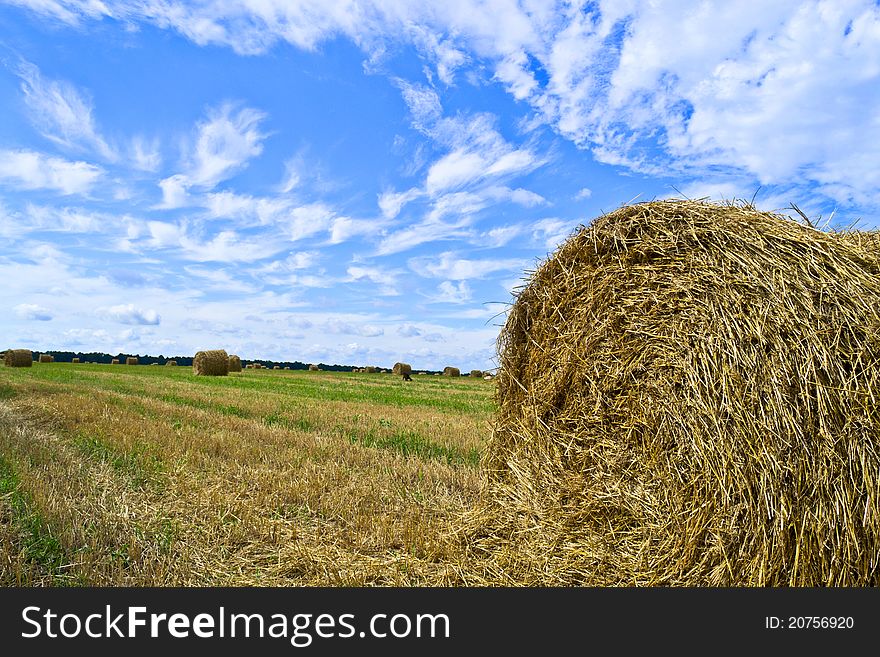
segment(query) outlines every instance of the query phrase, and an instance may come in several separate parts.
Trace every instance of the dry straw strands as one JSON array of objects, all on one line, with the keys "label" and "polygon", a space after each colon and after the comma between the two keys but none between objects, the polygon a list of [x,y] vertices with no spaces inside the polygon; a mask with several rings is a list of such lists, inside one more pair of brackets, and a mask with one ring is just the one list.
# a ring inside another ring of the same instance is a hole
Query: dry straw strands
[{"label": "dry straw strands", "polygon": [[234,354],[229,356],[228,363],[228,372],[242,372],[242,365],[240,357]]},{"label": "dry straw strands", "polygon": [[33,363],[31,351],[26,349],[10,349],[5,352],[4,357],[4,365],[7,367],[32,367]]},{"label": "dry straw strands", "polygon": [[393,366],[392,373],[397,375],[412,374],[412,368],[410,364],[398,362]]},{"label": "dry straw strands", "polygon": [[229,371],[229,356],[225,350],[222,349],[218,350],[210,350],[197,352],[193,360],[193,373],[198,376],[227,376]]},{"label": "dry straw strands", "polygon": [[54,361],[54,357],[52,355],[46,354],[40,354],[39,358],[39,362],[42,363],[50,363]]},{"label": "dry straw strands", "polygon": [[871,255],[860,244],[746,205],[718,205],[697,201],[659,201],[622,207],[581,228],[532,274],[512,308],[499,338],[498,415],[484,461],[486,499],[476,518],[475,545],[501,554],[512,574],[527,581],[597,585],[782,585],[815,586],[880,585],[880,347],[880,277]]},{"label": "dry straw strands", "polygon": [[136,357],[127,357],[126,360],[126,365],[138,365],[138,358]]},{"label": "dry straw strands", "polygon": [[443,373],[444,376],[455,377],[460,377],[460,372],[459,368],[449,366],[444,368]]}]

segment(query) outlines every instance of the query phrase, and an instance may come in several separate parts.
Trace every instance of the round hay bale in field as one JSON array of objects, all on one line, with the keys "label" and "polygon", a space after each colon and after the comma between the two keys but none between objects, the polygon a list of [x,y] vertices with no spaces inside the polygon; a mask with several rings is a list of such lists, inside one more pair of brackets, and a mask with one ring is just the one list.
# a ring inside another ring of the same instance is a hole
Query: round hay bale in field
[{"label": "round hay bale in field", "polygon": [[373,366],[367,366],[362,370],[366,373],[376,373],[378,369],[377,367]]},{"label": "round hay bale in field", "polygon": [[315,364],[309,364],[308,369],[310,371],[318,371],[319,369],[319,367]]},{"label": "round hay bale in field", "polygon": [[29,349],[10,349],[5,352],[4,357],[4,365],[7,367],[32,367],[33,364],[32,353]]},{"label": "round hay bale in field", "polygon": [[170,361],[166,361],[165,366],[177,366],[177,361],[175,360],[168,360]]},{"label": "round hay bale in field", "polygon": [[71,361],[72,364],[79,364],[81,363],[80,358],[76,357],[73,357]]},{"label": "round hay bale in field", "polygon": [[439,376],[442,374],[438,373],[434,373],[434,376]]},{"label": "round hay bale in field", "polygon": [[39,357],[39,362],[42,363],[50,363],[54,361],[54,357],[52,355],[46,354],[40,354]]},{"label": "round hay bale in field", "polygon": [[461,376],[459,368],[449,366],[443,369],[443,376],[455,377],[459,377]]},{"label": "round hay bale in field", "polygon": [[392,373],[399,375],[408,374],[412,374],[412,368],[410,364],[401,362],[396,362],[392,369]]},{"label": "round hay bale in field", "polygon": [[228,372],[242,372],[242,365],[240,357],[237,355],[233,354],[229,356]]},{"label": "round hay bale in field", "polygon": [[281,370],[281,366],[277,365],[273,367],[273,370]]},{"label": "round hay bale in field", "polygon": [[197,352],[193,360],[193,373],[198,376],[227,376],[229,371],[229,356],[225,350],[222,349],[218,350],[209,350]]},{"label": "round hay bale in field", "polygon": [[138,358],[136,357],[127,357],[126,360],[126,365],[138,365]]},{"label": "round hay bale in field", "polygon": [[285,366],[283,369],[284,370],[288,370],[289,372],[290,368],[289,366]]},{"label": "round hay bale in field", "polygon": [[262,369],[263,367],[261,363],[256,363],[253,365],[254,369]]},{"label": "round hay bale in field", "polygon": [[120,360],[115,358],[111,360],[111,365],[116,365],[120,364]]},{"label": "round hay bale in field", "polygon": [[498,413],[483,463],[485,496],[475,516],[474,545],[491,551],[521,581],[591,585],[828,586],[880,585],[880,366],[880,280],[870,256],[860,244],[746,205],[717,205],[700,201],[657,201],[622,207],[579,229],[528,278],[499,336]]},{"label": "round hay bale in field", "polygon": [[479,370],[474,369],[476,370],[471,370],[469,376],[475,378],[481,378],[483,375],[483,371]]},{"label": "round hay bale in field", "polygon": [[494,377],[490,375],[486,374],[488,375],[483,376],[483,380],[489,381],[493,380]]}]

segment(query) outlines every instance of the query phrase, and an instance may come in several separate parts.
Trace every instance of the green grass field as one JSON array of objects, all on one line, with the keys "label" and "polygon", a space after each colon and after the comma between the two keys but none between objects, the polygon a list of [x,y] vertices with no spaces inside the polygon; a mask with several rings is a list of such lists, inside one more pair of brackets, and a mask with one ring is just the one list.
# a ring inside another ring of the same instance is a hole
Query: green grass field
[{"label": "green grass field", "polygon": [[481,454],[490,434],[494,384],[480,379],[414,376],[411,383],[389,374],[248,370],[225,377],[194,377],[190,368],[52,363],[17,369],[0,367],[0,585],[208,585],[454,585],[491,581],[493,577],[458,537],[462,519],[479,498]]}]

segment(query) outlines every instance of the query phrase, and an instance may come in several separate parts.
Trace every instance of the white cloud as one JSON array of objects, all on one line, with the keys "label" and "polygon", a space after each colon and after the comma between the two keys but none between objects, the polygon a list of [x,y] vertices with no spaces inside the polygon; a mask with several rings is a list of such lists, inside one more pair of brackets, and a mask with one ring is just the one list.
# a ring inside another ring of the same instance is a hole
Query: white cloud
[{"label": "white cloud", "polygon": [[457,285],[450,281],[445,281],[439,284],[436,294],[431,297],[431,301],[435,303],[444,303],[461,304],[470,301],[472,297],[472,292],[466,281],[461,280]]},{"label": "white cloud", "polygon": [[122,304],[104,308],[100,308],[96,311],[98,315],[120,323],[136,325],[157,325],[161,323],[161,318],[155,310],[149,309],[144,309],[137,307],[133,304]]},{"label": "white cloud", "polygon": [[339,244],[347,241],[354,237],[358,236],[374,234],[381,228],[382,224],[378,220],[360,219],[353,219],[349,217],[335,217],[331,223],[329,244]]},{"label": "white cloud", "polygon": [[525,264],[521,259],[490,259],[472,260],[459,258],[452,252],[445,252],[436,257],[411,258],[408,263],[410,268],[421,276],[446,279],[453,281],[463,281],[484,278],[499,271],[522,270]]},{"label": "white cloud", "polygon": [[130,160],[135,168],[143,171],[154,172],[160,168],[162,161],[158,139],[148,140],[141,136],[135,136],[130,143]]},{"label": "white cloud", "polygon": [[[763,184],[809,183],[833,198],[847,202],[880,203],[880,125],[873,110],[880,101],[880,7],[868,0],[785,0],[757,5],[710,0],[697,4],[676,0],[645,3],[602,0],[588,5],[497,0],[493,2],[411,3],[369,1],[339,4],[313,1],[249,0],[198,3],[156,2],[135,5],[107,0],[108,10],[97,3],[37,1],[25,3],[36,11],[70,21],[107,12],[131,21],[146,20],[179,32],[199,44],[222,44],[244,54],[262,53],[281,40],[310,50],[325,40],[345,34],[372,57],[379,57],[388,42],[412,43],[436,67],[438,78],[448,85],[464,62],[477,78],[487,69],[516,99],[529,105],[536,117],[602,161],[654,174],[689,176],[711,167],[747,174]],[[448,159],[439,162],[431,177],[432,190],[462,183],[477,173],[476,156],[484,157],[488,170],[499,158],[450,142]],[[429,87],[398,82],[418,129],[438,135],[440,97]]]},{"label": "white cloud", "polygon": [[248,161],[262,153],[262,142],[265,137],[259,130],[259,126],[266,116],[263,112],[247,107],[237,109],[230,103],[225,103],[219,107],[209,111],[207,119],[198,123],[196,142],[189,156],[186,178],[188,184],[211,188],[221,181],[230,177],[246,166]]},{"label": "white cloud", "polygon": [[542,244],[549,250],[553,250],[570,236],[572,232],[581,222],[577,220],[567,220],[556,218],[546,218],[531,224],[532,234],[533,239]]},{"label": "white cloud", "polygon": [[584,187],[577,192],[574,196],[575,200],[582,200],[589,199],[592,195],[592,190],[586,187]]},{"label": "white cloud", "polygon": [[340,319],[331,319],[323,324],[322,329],[332,334],[353,335],[357,335],[363,337],[376,337],[384,335],[384,329],[374,325],[363,323],[357,323]]},{"label": "white cloud", "polygon": [[154,207],[157,209],[174,209],[186,206],[189,202],[188,195],[188,187],[189,183],[186,177],[181,174],[177,174],[159,181],[158,184],[162,192],[162,202]]},{"label": "white cloud", "polygon": [[21,319],[41,321],[49,321],[53,319],[53,314],[48,308],[35,304],[19,304],[13,308],[15,315]]},{"label": "white cloud", "polygon": [[93,19],[111,15],[106,5],[100,0],[5,0],[7,3],[27,8],[43,16],[56,19],[75,26],[80,23],[82,19]]},{"label": "white cloud", "polygon": [[10,182],[25,189],[50,189],[66,195],[87,193],[104,174],[104,169],[82,161],[71,161],[28,150],[0,150],[0,181]]},{"label": "white cloud", "polygon": [[71,84],[61,81],[44,79],[37,67],[29,62],[22,62],[16,71],[22,82],[21,87],[29,112],[28,116],[47,138],[68,147],[75,146],[93,151],[105,159],[112,161],[117,160],[117,155],[98,132],[92,115],[93,109],[92,103]]},{"label": "white cloud", "polygon": [[378,204],[382,213],[385,218],[390,219],[396,218],[404,206],[414,200],[424,195],[423,190],[416,188],[412,188],[403,192],[397,192],[387,191],[378,196]]}]

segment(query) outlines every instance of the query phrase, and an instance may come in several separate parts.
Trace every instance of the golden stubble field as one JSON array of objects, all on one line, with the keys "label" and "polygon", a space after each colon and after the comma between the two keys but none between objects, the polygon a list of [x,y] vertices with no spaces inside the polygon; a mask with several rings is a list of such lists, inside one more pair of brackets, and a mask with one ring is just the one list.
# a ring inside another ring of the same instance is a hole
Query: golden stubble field
[{"label": "golden stubble field", "polygon": [[225,377],[194,377],[190,368],[42,363],[26,369],[0,368],[0,585],[255,586],[304,585],[471,585],[506,582],[500,570],[468,548],[461,531],[480,494],[479,459],[492,428],[494,382],[478,379],[417,376],[408,384],[398,376],[378,374],[251,370]]}]

